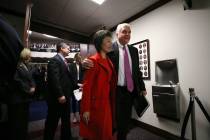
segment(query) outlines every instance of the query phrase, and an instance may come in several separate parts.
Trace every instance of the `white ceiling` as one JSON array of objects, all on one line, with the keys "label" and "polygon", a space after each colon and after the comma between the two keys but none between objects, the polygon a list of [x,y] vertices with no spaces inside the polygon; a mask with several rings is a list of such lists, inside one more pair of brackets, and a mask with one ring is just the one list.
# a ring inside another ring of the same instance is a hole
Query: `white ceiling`
[{"label": "white ceiling", "polygon": [[[84,35],[88,36],[90,35],[103,25],[109,29],[124,21],[129,18],[159,1],[160,0],[106,0],[102,5],[98,5],[90,0],[32,0],[33,4],[32,11],[32,15],[31,20],[48,25],[61,28],[66,30],[75,32]],[[4,9],[12,10],[19,13],[25,13],[25,0],[1,0],[0,6],[6,8]]]}]

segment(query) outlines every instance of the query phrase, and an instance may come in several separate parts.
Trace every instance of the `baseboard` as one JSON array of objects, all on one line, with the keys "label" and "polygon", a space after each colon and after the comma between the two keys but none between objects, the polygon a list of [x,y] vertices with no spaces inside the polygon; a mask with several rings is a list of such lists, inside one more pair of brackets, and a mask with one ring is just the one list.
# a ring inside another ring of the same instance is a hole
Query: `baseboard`
[{"label": "baseboard", "polygon": [[[132,119],[132,121],[134,124],[134,125],[144,129],[153,133],[159,136],[166,138],[168,140],[181,140],[181,137],[173,134],[169,132],[153,126],[137,120],[136,119]],[[187,140],[189,139],[184,139]]]}]

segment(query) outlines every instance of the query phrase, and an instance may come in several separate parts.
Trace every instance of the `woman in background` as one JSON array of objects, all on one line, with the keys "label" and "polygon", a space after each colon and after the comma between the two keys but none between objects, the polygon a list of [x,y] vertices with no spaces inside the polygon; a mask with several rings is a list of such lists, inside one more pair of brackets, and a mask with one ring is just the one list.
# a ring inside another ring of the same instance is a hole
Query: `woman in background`
[{"label": "woman in background", "polygon": [[[76,53],[74,57],[74,61],[76,62],[70,64],[69,68],[71,72],[75,82],[76,82],[77,86],[76,88],[79,89],[80,87],[79,88],[78,84],[82,84],[83,74],[83,72],[81,62],[82,59],[80,53]],[[71,122],[76,123],[76,122],[80,122],[80,114],[79,116],[80,108],[80,101],[77,100],[73,92],[73,95],[71,97],[71,115],[70,113]]]},{"label": "woman in background", "polygon": [[31,56],[31,52],[28,48],[24,48],[21,53],[20,56],[20,60],[17,66],[17,69],[14,78],[14,88],[13,92],[9,98],[8,112],[9,118],[10,136],[10,140],[27,140],[29,115],[29,106],[30,98],[33,94],[35,91],[35,84],[28,66]]},{"label": "woman in background", "polygon": [[88,58],[93,61],[94,67],[86,71],[84,76],[83,83],[83,94],[81,102],[81,116],[80,131],[80,135],[84,138],[90,140],[112,140],[113,138],[112,134],[113,122],[113,109],[114,93],[116,85],[116,76],[113,65],[110,59],[108,58],[107,53],[111,51],[112,47],[112,42],[111,33],[106,30],[101,30],[95,33],[94,40],[94,44],[97,51],[95,55]]}]

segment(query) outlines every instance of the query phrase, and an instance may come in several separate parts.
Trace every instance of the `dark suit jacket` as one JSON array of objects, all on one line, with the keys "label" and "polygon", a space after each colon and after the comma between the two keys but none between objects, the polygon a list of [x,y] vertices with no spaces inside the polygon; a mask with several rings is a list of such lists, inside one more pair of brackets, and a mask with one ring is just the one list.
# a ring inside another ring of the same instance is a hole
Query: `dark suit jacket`
[{"label": "dark suit jacket", "polygon": [[69,66],[70,71],[74,79],[74,82],[75,80],[77,84],[78,82],[81,83],[83,79],[83,71],[81,63],[79,66],[79,80],[77,80],[77,70],[76,63],[71,63]]},{"label": "dark suit jacket", "polygon": [[25,66],[22,62],[18,64],[16,72],[14,78],[14,86],[13,86],[14,88],[12,93],[10,93],[9,101],[13,104],[14,103],[18,103],[30,101],[30,89],[33,87],[35,87],[35,83],[32,77],[32,75],[29,69],[25,67],[26,65]]},{"label": "dark suit jacket", "polygon": [[47,98],[48,99],[52,100],[56,100],[57,102],[58,97],[65,96],[67,99],[73,92],[73,88],[75,87],[75,83],[74,82],[73,77],[70,73],[67,66],[66,67],[65,63],[59,55],[57,54],[52,58],[48,64],[48,70],[47,79],[49,92]]},{"label": "dark suit jacket", "polygon": [[[134,83],[134,91],[138,91],[136,92],[141,93],[139,92],[145,90],[145,86],[144,82],[142,78],[142,73],[139,68],[139,59],[138,52],[137,48],[136,48],[132,46],[128,45],[129,50],[132,61],[132,75]],[[113,50],[109,53],[108,54],[108,55],[110,58],[115,67],[116,72],[118,75],[119,63],[119,47],[116,41],[112,46]]]}]

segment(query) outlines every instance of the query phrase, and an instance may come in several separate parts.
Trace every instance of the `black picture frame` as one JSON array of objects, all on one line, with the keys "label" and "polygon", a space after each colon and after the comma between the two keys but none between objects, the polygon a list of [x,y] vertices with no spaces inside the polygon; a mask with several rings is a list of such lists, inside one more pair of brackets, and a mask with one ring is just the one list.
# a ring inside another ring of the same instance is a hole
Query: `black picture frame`
[{"label": "black picture frame", "polygon": [[132,44],[130,44],[138,49],[139,59],[139,68],[142,73],[142,76],[144,80],[149,80],[151,79],[150,64],[150,48],[149,39],[145,39],[147,40],[140,41]]}]

